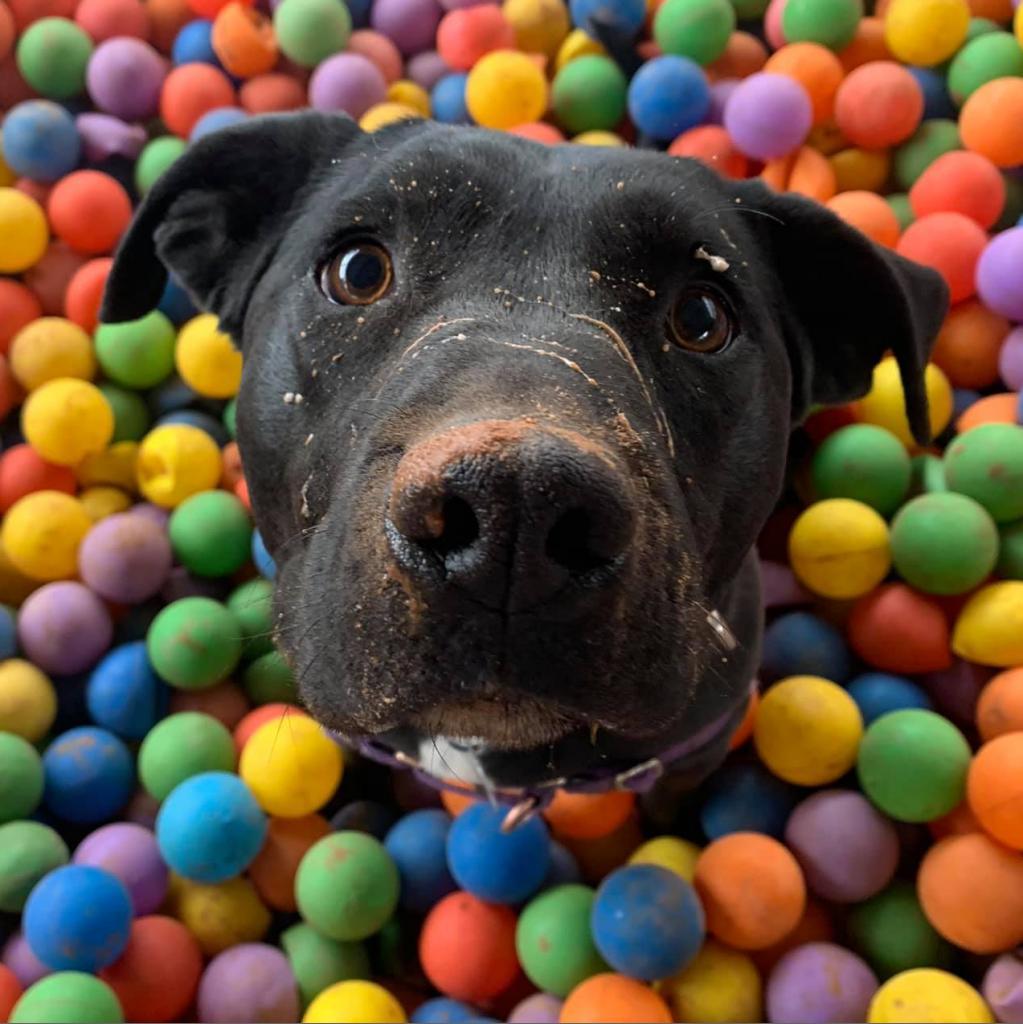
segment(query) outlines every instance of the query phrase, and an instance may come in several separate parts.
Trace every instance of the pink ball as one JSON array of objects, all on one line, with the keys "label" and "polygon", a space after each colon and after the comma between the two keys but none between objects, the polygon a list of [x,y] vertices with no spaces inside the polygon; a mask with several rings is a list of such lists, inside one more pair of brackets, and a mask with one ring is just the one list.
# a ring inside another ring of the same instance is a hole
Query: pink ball
[{"label": "pink ball", "polygon": [[982,994],[996,1014],[997,1020],[1006,1024],[1023,1024],[1023,961],[1013,954],[1004,954],[996,959],[987,970],[982,983]]},{"label": "pink ball", "polygon": [[388,36],[372,29],[359,29],[351,34],[346,52],[363,56],[372,62],[380,71],[386,83],[391,84],[403,76],[403,58],[397,46]]},{"label": "pink ball", "polygon": [[555,996],[545,993],[536,993],[517,1004],[508,1017],[508,1024],[558,1024],[563,1001]]},{"label": "pink ball", "polygon": [[1023,390],[1023,327],[1017,327],[1009,333],[1004,342],[999,355],[999,371],[1003,382],[1008,389],[1018,391]]},{"label": "pink ball", "polygon": [[375,0],[371,14],[372,27],[392,40],[403,54],[410,55],[422,52],[432,48],[442,11],[436,0]]},{"label": "pink ball", "polygon": [[341,53],[328,58],[317,67],[311,79],[309,89],[310,104],[313,108],[324,111],[342,111],[357,119],[375,104],[382,102],[386,98],[387,85],[378,68],[364,56],[352,53]]},{"label": "pink ball", "polygon": [[724,124],[737,148],[746,155],[764,161],[782,157],[794,151],[805,141],[812,124],[812,104],[804,88],[795,80],[780,74],[761,72],[744,79],[731,95],[725,108]]},{"label": "pink ball", "polygon": [[783,17],[787,0],[771,0],[764,16],[764,29],[767,40],[773,50],[781,49],[786,43],[783,27]]},{"label": "pink ball", "polygon": [[163,902],[168,889],[168,869],[161,856],[155,835],[148,829],[134,823],[118,822],[100,828],[88,835],[76,849],[72,859],[73,863],[93,866],[108,871],[123,882],[130,895],[135,916],[140,916],[156,912]]},{"label": "pink ball", "polygon": [[13,972],[23,987],[27,988],[35,982],[52,973],[32,952],[23,934],[19,931],[12,935],[3,947],[2,960],[3,964]]},{"label": "pink ball", "polygon": [[440,55],[434,49],[419,54],[411,58],[407,63],[406,70],[407,77],[428,91],[443,77],[451,72],[451,70]]},{"label": "pink ball", "polygon": [[83,584],[71,581],[62,581],[45,585],[31,594],[22,605],[18,618],[18,636],[21,647],[29,659],[45,672],[57,675],[71,675],[90,669],[111,645],[113,627],[109,612],[101,600]]},{"label": "pink ball", "polygon": [[232,947],[214,957],[203,973],[197,996],[198,1019],[209,1024],[215,1024],[239,1021],[293,1021],[300,1018],[299,1000],[296,982],[288,959],[279,949],[263,943],[246,943]]},{"label": "pink ball", "polygon": [[95,525],[86,536],[79,550],[79,571],[84,582],[104,598],[124,604],[137,604],[157,594],[165,582],[172,568],[172,550],[165,530],[151,519],[137,512],[126,512],[109,516]]}]

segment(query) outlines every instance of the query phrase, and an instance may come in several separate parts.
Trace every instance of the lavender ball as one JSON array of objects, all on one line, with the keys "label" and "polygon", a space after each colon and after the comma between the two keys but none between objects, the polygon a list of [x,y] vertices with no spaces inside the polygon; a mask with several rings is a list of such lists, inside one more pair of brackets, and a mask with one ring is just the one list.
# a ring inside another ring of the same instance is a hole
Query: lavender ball
[{"label": "lavender ball", "polygon": [[999,355],[999,370],[1002,380],[1008,389],[1018,391],[1023,390],[1023,327],[1018,327],[1010,331],[1004,342]]},{"label": "lavender ball", "polygon": [[1017,955],[1005,954],[996,959],[987,970],[982,983],[982,993],[1001,1024],[1023,1024],[1023,963]]},{"label": "lavender ball", "polygon": [[161,88],[168,69],[167,62],[148,44],[135,38],[117,37],[100,43],[90,58],[86,74],[87,89],[95,105],[103,112],[130,122],[144,120],[155,115],[158,111]]},{"label": "lavender ball", "polygon": [[742,80],[729,97],[724,112],[724,124],[737,148],[748,156],[765,161],[785,156],[798,148],[806,139],[812,124],[812,105],[804,88],[795,80],[780,74],[761,72]]},{"label": "lavender ball", "polygon": [[139,825],[121,822],[99,828],[84,839],[73,855],[73,863],[94,866],[104,869],[124,883],[130,895],[135,917],[153,913],[160,907],[166,895],[168,886],[168,869],[161,856],[154,833]]},{"label": "lavender ball", "polygon": [[797,947],[785,955],[772,970],[766,989],[767,1019],[774,1024],[826,1024],[866,1020],[869,1004],[879,985],[877,978],[864,961],[849,950],[832,943],[818,942]]},{"label": "lavender ball", "polygon": [[443,77],[451,72],[443,58],[434,50],[430,50],[411,57],[406,66],[406,76],[428,91]]},{"label": "lavender ball", "polygon": [[112,115],[97,113],[85,113],[78,116],[74,122],[82,142],[83,150],[86,160],[96,163],[100,163],[113,156],[123,157],[130,160],[135,160],[148,140],[146,130],[138,125],[130,125]]},{"label": "lavender ball", "polygon": [[1013,321],[1023,322],[1023,227],[1016,227],[994,236],[983,251],[977,266],[976,277],[977,290],[980,298],[987,307]]},{"label": "lavender ball", "polygon": [[169,511],[151,503],[143,502],[134,506],[129,510],[128,514],[138,515],[155,523],[165,529],[168,524],[170,515]]},{"label": "lavender ball", "polygon": [[435,40],[436,30],[443,11],[435,0],[375,0],[371,13],[371,27],[390,38],[404,55],[409,56],[431,49]]},{"label": "lavender ball", "polygon": [[19,931],[12,935],[3,947],[2,962],[7,967],[15,974],[23,988],[27,988],[40,979],[53,972],[37,958],[30,948],[22,932]]},{"label": "lavender ball", "polygon": [[859,793],[845,790],[826,790],[814,794],[800,803],[791,814],[785,829],[785,842],[802,867],[809,890],[822,899],[842,903],[864,901],[882,890],[893,877],[898,863],[900,847],[897,833],[890,822]]},{"label": "lavender ball", "polygon": [[563,1003],[561,999],[545,993],[536,993],[517,1004],[508,1017],[508,1024],[558,1024]]},{"label": "lavender ball", "polygon": [[297,985],[288,958],[277,948],[261,943],[245,943],[231,948],[214,957],[205,970],[199,985],[197,998],[198,1018],[199,1022],[287,1022],[299,1019],[300,1011]]},{"label": "lavender ball", "polygon": [[165,529],[138,511],[114,514],[98,522],[86,536],[79,550],[79,569],[82,579],[97,593],[109,600],[127,604],[137,604],[157,594],[166,581],[172,565],[172,551]]},{"label": "lavender ball", "polygon": [[111,644],[113,627],[109,612],[101,600],[83,584],[69,580],[45,585],[28,597],[22,606],[18,618],[18,634],[20,646],[30,660],[45,672],[57,675],[72,675],[90,669]]},{"label": "lavender ball", "polygon": [[740,79],[723,79],[711,84],[710,88],[711,100],[709,109],[704,123],[720,125],[724,125],[724,112],[729,99],[741,83]]},{"label": "lavender ball", "polygon": [[310,80],[309,87],[309,102],[313,108],[324,111],[342,111],[357,119],[373,106],[386,100],[387,84],[380,70],[367,58],[359,54],[341,53],[328,58],[317,67]]}]

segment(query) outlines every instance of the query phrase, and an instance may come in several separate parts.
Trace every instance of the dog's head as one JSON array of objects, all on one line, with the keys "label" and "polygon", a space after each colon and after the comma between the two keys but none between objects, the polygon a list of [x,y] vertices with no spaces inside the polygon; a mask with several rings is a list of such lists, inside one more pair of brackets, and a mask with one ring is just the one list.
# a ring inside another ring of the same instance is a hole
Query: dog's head
[{"label": "dog's head", "polygon": [[540,145],[488,132],[409,122],[366,136],[346,117],[308,113],[261,118],[195,143],[150,192],[117,256],[102,317],[109,322],[139,317],[156,305],[169,267],[202,307],[215,313],[246,354],[237,429],[256,520],[278,567],[277,633],[308,707],[324,723],[351,737],[376,736],[410,752],[436,738],[471,740],[497,782],[524,783],[657,753],[738,707],[755,665],[759,618],[748,553],[781,488],[789,430],[813,404],[842,402],[865,393],[878,357],[892,349],[901,367],[912,428],[924,440],[928,428],[921,373],[946,303],[938,276],[876,247],[821,207],[752,182],[725,182],[701,165],[648,152]]}]

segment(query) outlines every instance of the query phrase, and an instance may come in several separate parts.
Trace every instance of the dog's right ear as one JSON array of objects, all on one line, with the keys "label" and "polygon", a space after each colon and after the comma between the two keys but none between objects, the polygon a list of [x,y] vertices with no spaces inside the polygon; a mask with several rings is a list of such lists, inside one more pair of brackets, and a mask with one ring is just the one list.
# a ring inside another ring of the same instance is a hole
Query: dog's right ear
[{"label": "dog's right ear", "polygon": [[140,318],[158,305],[170,269],[199,308],[217,314],[222,329],[240,342],[242,324],[250,296],[320,168],[329,167],[362,132],[348,116],[306,111],[301,113],[266,115],[212,134],[193,144],[165,173],[146,196],[120,244],[106,286],[100,321],[114,323]]}]

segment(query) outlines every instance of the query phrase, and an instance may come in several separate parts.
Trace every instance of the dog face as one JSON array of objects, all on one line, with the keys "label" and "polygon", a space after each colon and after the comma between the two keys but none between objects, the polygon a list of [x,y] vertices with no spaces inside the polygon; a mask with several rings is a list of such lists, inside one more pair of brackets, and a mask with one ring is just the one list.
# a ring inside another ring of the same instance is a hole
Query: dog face
[{"label": "dog face", "polygon": [[818,206],[750,183],[725,183],[701,165],[646,152],[537,145],[507,136],[415,122],[365,136],[346,117],[307,113],[258,119],[196,143],[150,193],[117,257],[102,317],[113,321],[139,317],[158,303],[167,265],[245,350],[245,370],[238,408],[238,435],[257,523],[276,562],[278,641],[295,669],[302,698],[320,721],[350,737],[374,736],[412,753],[439,738],[471,741],[497,783],[522,784],[652,755],[740,705],[755,665],[759,618],[749,552],[781,489],[790,426],[814,403],[844,401],[866,392],[874,362],[890,348],[900,360],[913,430],[927,433],[921,372],[946,304],[939,278],[873,246]]}]

